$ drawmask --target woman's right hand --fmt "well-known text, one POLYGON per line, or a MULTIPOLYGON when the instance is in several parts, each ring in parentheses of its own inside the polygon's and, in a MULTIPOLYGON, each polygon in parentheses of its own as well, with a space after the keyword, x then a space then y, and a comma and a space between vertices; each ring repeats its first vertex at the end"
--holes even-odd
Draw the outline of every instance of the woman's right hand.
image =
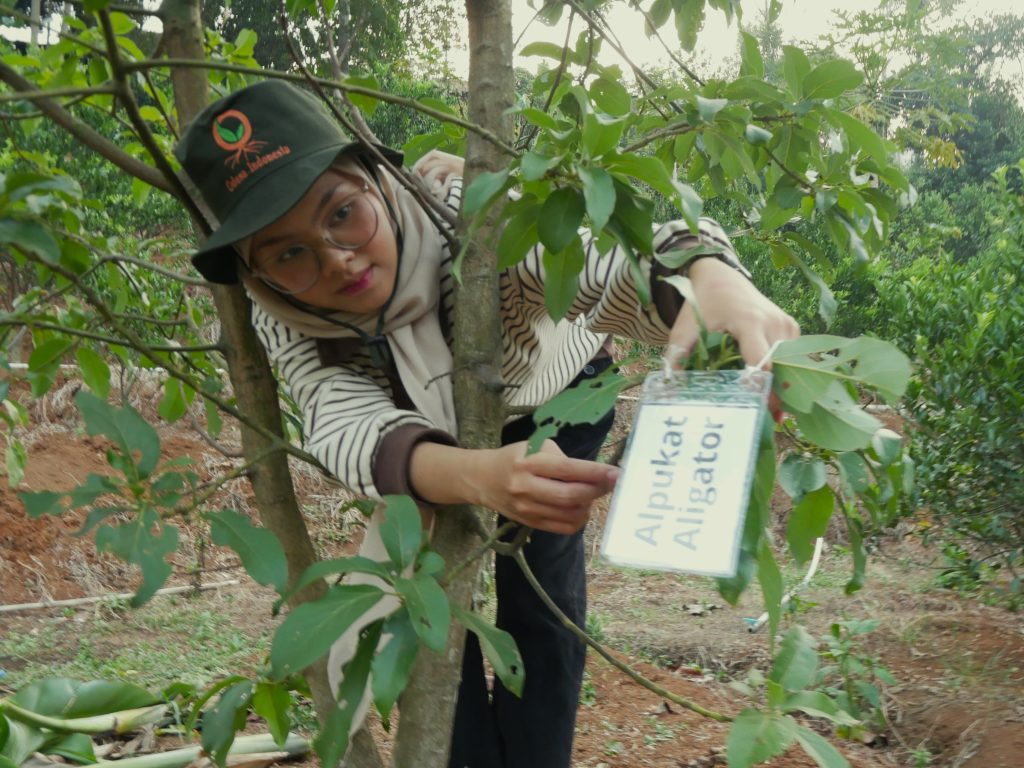
POLYGON ((527 442, 518 442, 496 449, 474 452, 474 469, 466 479, 474 490, 474 503, 496 510, 510 519, 532 528, 559 534, 571 534, 581 529, 588 521, 592 503, 613 489, 618 475, 618 469, 612 466, 565 456, 555 442, 547 439, 538 453, 526 455, 527 442))
POLYGON ((415 446, 410 457, 409 481, 416 494, 421 498, 437 505, 468 503, 489 508, 523 525, 557 534, 571 534, 581 529, 588 520, 592 503, 613 489, 620 470, 613 466, 567 457, 553 441, 547 440, 538 453, 527 456, 527 442, 519 442, 493 449, 467 449, 430 442, 422 442, 415 446))

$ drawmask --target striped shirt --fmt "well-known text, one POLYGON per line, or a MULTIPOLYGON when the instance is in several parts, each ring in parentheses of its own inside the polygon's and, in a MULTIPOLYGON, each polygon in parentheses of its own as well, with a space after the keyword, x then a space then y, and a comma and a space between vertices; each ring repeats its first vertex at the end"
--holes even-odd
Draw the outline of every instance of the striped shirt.
MULTIPOLYGON (((523 260, 500 274, 502 371, 506 404, 513 406, 539 406, 564 389, 601 348, 609 333, 654 344, 665 344, 681 299, 668 309, 663 301, 645 307, 638 298, 634 269, 622 248, 615 247, 602 255, 588 232, 583 231, 585 262, 579 278, 579 291, 565 318, 557 323, 549 317, 544 298, 545 274, 542 245, 531 249, 523 260)), ((386 493, 409 492, 400 479, 382 482, 381 462, 400 467, 389 475, 404 479, 412 445, 424 438, 454 444, 453 439, 415 411, 398 408, 387 373, 375 367, 362 347, 337 364, 324 364, 316 340, 287 327, 254 304, 253 322, 258 335, 302 415, 306 448, 344 485, 363 496, 378 497, 386 493)), ((674 221, 657 228, 654 239, 656 252, 696 246, 698 239, 684 222, 674 221)), ((721 246, 719 258, 745 273, 729 240, 716 221, 700 219, 700 243, 721 246)), ((451 253, 444 253, 439 276, 442 317, 451 317, 454 307, 454 283, 451 253)), ((439 196, 455 211, 461 202, 461 179, 451 178, 439 196)), ((657 291, 659 266, 644 258, 639 274, 657 291)))

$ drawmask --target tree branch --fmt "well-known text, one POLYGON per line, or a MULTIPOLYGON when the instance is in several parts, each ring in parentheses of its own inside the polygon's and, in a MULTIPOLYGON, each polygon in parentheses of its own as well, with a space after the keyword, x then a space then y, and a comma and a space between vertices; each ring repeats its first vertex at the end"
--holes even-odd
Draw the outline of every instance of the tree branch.
POLYGON ((44 95, 10 66, 0 60, 0 79, 35 105, 48 118, 66 131, 87 148, 94 151, 120 169, 153 187, 172 194, 175 190, 158 171, 124 152, 115 144, 86 124, 75 118, 60 105, 44 95))

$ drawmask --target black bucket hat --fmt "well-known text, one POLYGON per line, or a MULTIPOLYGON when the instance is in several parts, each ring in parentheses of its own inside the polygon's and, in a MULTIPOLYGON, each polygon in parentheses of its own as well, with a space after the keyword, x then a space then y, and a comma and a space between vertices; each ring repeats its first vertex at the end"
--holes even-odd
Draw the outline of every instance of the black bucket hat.
MULTIPOLYGON (((239 90, 208 106, 190 123, 174 151, 188 180, 195 188, 218 225, 191 259, 196 268, 210 282, 225 284, 238 282, 234 243, 271 224, 292 208, 341 153, 369 154, 367 147, 346 135, 316 97, 283 81, 269 80, 239 90)), ((402 154, 380 145, 379 149, 390 160, 401 166, 402 154)))

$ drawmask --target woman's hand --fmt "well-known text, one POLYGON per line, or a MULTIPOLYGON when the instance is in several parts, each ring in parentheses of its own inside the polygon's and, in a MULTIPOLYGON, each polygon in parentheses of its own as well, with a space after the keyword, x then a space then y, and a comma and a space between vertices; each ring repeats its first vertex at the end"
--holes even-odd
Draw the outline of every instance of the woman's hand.
POLYGON ((462 176, 464 171, 464 158, 437 150, 431 150, 421 157, 412 167, 413 173, 419 175, 428 189, 434 190, 435 185, 439 188, 444 184, 449 176, 462 176))
MULTIPOLYGON (((743 359, 750 366, 755 366, 762 362, 776 342, 797 338, 801 331, 795 320, 767 298, 740 272, 715 258, 700 258, 689 267, 689 275, 700 311, 708 330, 727 332, 736 339, 743 359)), ((670 350, 686 355, 692 352, 700 331, 691 305, 686 303, 675 320, 669 336, 670 350)), ((774 396, 768 405, 777 421, 781 417, 781 408, 774 396)), ((769 360, 763 367, 769 371, 771 367, 769 360)))
POLYGON ((581 529, 588 520, 592 503, 612 489, 618 476, 618 468, 594 462, 566 457, 553 441, 547 440, 538 453, 526 456, 527 442, 518 442, 496 449, 470 450, 430 443, 420 443, 411 455, 410 480, 418 495, 436 504, 469 503, 492 509, 515 521, 536 529, 561 534, 571 534, 581 529))

